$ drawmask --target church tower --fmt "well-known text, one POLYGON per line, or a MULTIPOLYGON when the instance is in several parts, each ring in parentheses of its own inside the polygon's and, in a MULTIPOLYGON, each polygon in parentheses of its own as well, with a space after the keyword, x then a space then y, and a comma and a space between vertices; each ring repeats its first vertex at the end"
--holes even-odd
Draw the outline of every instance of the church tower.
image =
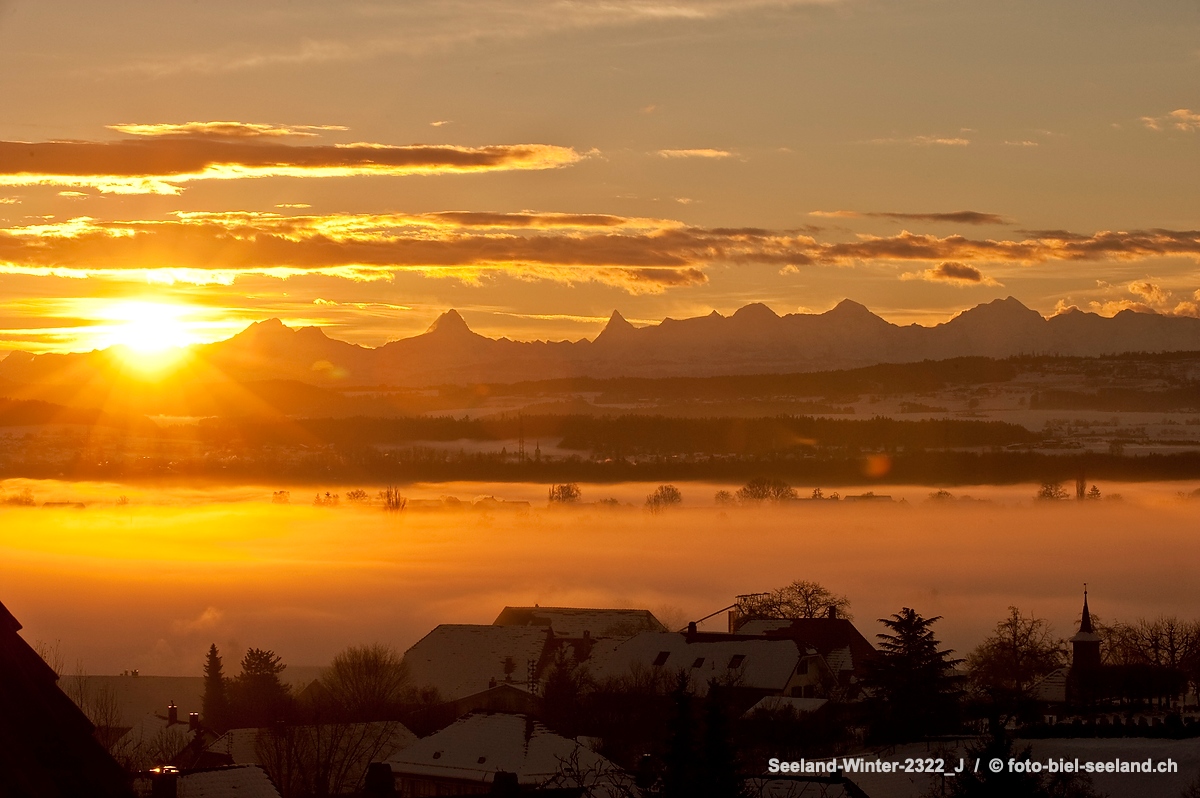
POLYGON ((1094 672, 1100 668, 1101 662, 1100 646, 1101 638, 1094 631, 1088 604, 1088 595, 1085 585, 1082 615, 1079 631, 1070 640, 1072 647, 1072 662, 1071 669, 1073 673, 1094 672))

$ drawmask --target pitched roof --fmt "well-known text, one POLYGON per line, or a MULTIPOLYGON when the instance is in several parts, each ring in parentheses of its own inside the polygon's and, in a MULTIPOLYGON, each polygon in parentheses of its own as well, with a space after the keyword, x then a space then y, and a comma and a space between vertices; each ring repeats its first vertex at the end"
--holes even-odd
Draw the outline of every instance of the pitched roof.
POLYGON ((404 661, 408 665, 414 685, 435 687, 444 702, 481 692, 498 683, 510 682, 518 686, 527 682, 529 662, 540 663, 551 638, 551 631, 546 627, 531 627, 441 624, 410 648, 404 655, 404 661))
POLYGON ((505 607, 492 625, 499 626, 534 626, 551 627, 557 637, 582 638, 586 633, 593 638, 606 637, 619 637, 626 638, 643 631, 667 631, 665 626, 648 610, 547 607, 505 607))
POLYGON ((139 768, 163 764, 170 761, 187 747, 193 737, 187 721, 171 723, 168 719, 153 713, 147 713, 135 721, 128 731, 116 742, 113 750, 126 761, 126 764, 139 768), (150 761, 156 759, 161 761, 150 761))
POLYGON ((776 691, 784 689, 795 672, 802 653, 795 642, 789 639, 690 640, 683 634, 667 632, 646 632, 612 645, 596 647, 588 661, 589 670, 596 678, 611 678, 623 676, 635 668, 647 670, 657 668, 686 671, 693 679, 695 687, 702 693, 706 690, 708 679, 721 679, 735 671, 740 676, 739 685, 743 687, 776 691))
POLYGON ((0 602, 0 795, 54 798, 82 795, 104 798, 129 795, 123 770, 92 736, 93 726, 82 712, 58 687, 56 674, 19 635, 20 623, 0 602))
POLYGON ((266 773, 257 764, 247 766, 236 766, 181 774, 177 777, 176 798, 280 798, 280 794, 266 773))
POLYGON ((540 724, 521 715, 505 714, 472 714, 406 748, 387 760, 394 774, 488 783, 492 781, 497 770, 516 774, 521 784, 541 784, 558 776, 566 763, 580 771, 600 772, 617 772, 617 768, 609 761, 574 740, 556 734, 540 724))
POLYGON ((832 669, 839 670, 855 670, 876 653, 874 647, 847 618, 816 618, 788 619, 763 619, 747 621, 738 628, 738 634, 762 635, 769 638, 785 638, 808 644, 824 657, 832 669))

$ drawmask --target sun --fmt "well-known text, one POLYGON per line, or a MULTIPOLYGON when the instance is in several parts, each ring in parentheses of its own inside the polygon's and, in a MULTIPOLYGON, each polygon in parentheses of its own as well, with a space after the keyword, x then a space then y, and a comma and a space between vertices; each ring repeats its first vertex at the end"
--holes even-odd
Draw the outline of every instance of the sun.
POLYGON ((194 309, 186 305, 142 300, 129 300, 109 303, 97 314, 99 323, 98 328, 100 348, 120 347, 132 357, 143 356, 149 359, 160 360, 167 354, 198 342, 188 318, 194 314, 194 309))

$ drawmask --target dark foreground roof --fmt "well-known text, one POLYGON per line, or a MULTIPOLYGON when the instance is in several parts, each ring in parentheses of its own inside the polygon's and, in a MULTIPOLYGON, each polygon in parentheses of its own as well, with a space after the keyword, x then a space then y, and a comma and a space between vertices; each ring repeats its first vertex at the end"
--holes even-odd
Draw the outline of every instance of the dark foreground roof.
POLYGON ((128 798, 131 794, 124 771, 92 736, 94 728, 85 715, 57 686, 58 676, 18 633, 22 626, 0 602, 0 796, 7 798, 128 798))

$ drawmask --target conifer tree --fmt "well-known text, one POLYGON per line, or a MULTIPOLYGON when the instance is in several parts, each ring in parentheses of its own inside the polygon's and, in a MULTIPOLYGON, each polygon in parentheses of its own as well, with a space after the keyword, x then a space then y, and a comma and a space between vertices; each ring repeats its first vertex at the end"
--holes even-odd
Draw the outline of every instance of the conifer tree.
POLYGON ((214 642, 208 651, 204 668, 204 690, 202 702, 202 719, 209 728, 219 731, 226 730, 229 718, 229 704, 226 680, 223 673, 222 659, 214 642))

